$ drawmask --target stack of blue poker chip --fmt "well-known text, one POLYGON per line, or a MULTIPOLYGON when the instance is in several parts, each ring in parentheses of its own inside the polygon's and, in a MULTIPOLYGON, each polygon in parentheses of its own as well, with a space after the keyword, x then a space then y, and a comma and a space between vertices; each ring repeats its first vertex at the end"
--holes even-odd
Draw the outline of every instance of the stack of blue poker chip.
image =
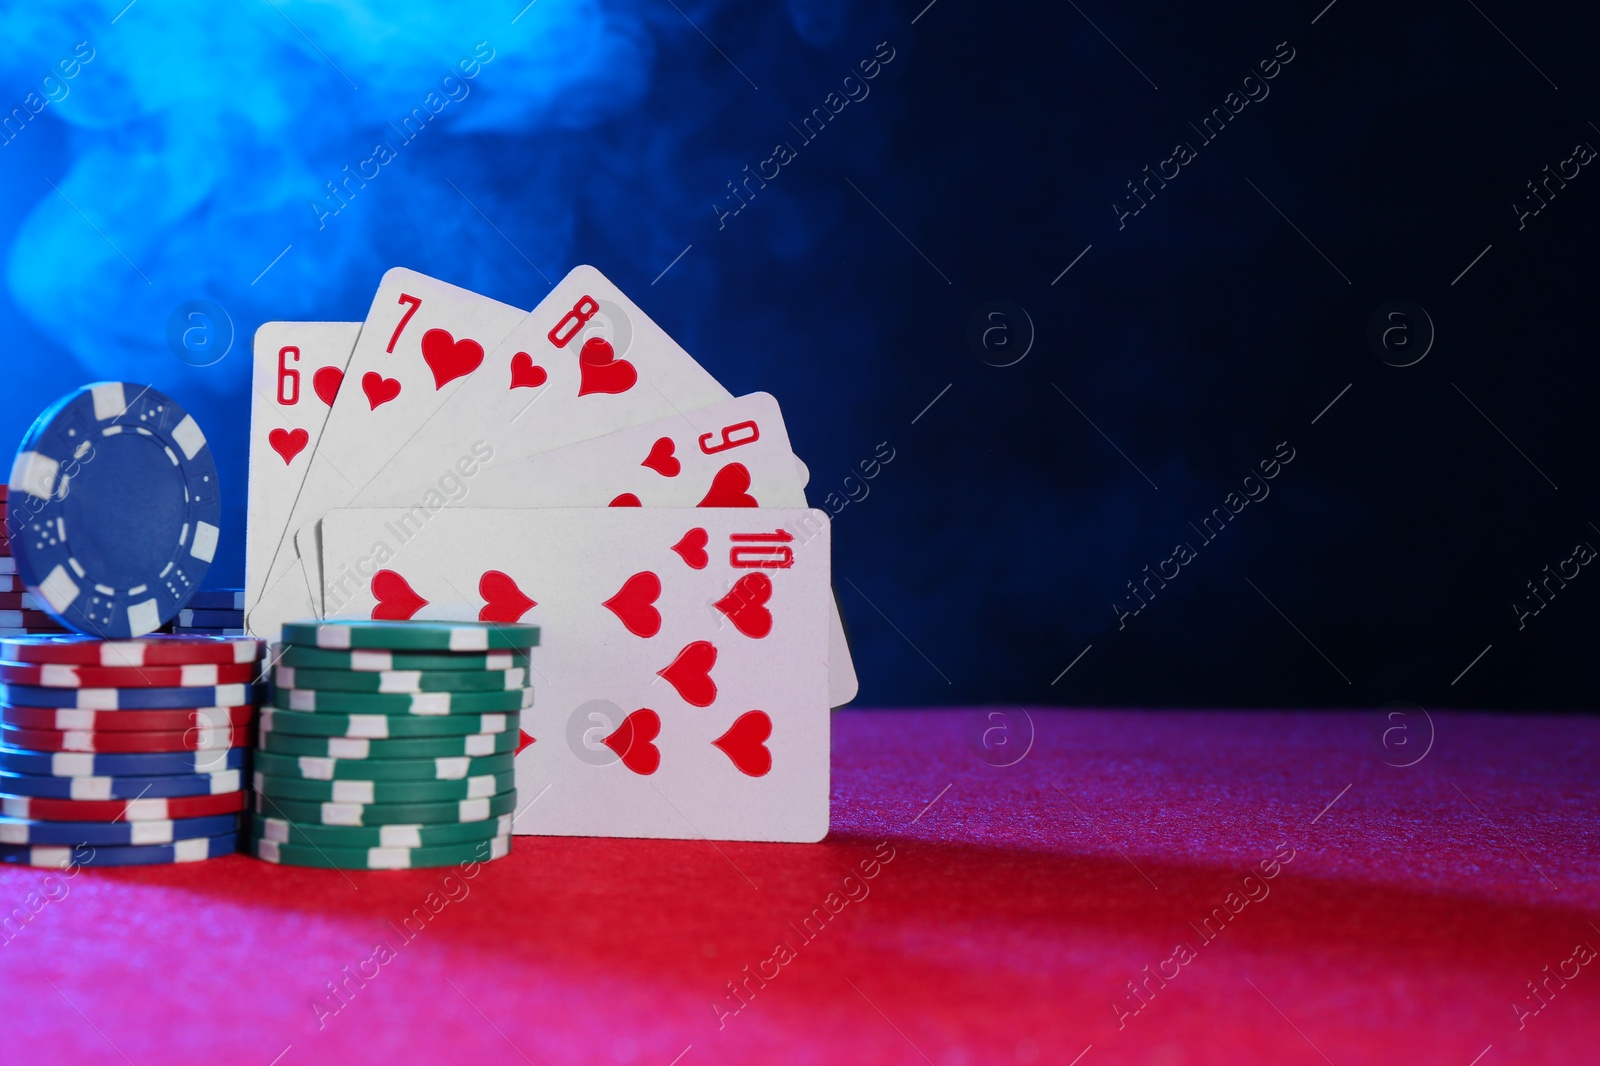
POLYGON ((203 589, 194 593, 173 621, 171 632, 178 634, 224 636, 247 636, 244 621, 244 589, 203 589))
POLYGON ((0 635, 15 636, 37 633, 64 633, 68 631, 60 622, 44 613, 38 598, 26 590, 16 571, 16 563, 11 546, 9 485, 0 484, 0 635))

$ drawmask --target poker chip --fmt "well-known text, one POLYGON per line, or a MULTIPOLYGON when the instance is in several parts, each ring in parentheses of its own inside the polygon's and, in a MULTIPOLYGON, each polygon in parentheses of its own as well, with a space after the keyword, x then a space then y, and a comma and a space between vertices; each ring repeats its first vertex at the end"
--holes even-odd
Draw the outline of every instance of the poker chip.
POLYGON ((173 626, 171 632, 175 635, 193 635, 223 637, 241 637, 248 636, 248 630, 243 628, 218 628, 173 626))
POLYGON ((180 627, 197 628, 210 628, 243 627, 243 610, 207 610, 186 608, 179 610, 175 625, 180 627))
POLYGON ((0 746, 0 771, 22 774, 64 777, 115 777, 133 775, 181 775, 208 774, 244 768, 245 748, 236 748, 195 752, 127 753, 38 752, 0 746))
POLYGON ((150 634, 176 615, 208 572, 221 530, 217 470, 202 429, 175 401, 148 387, 111 382, 87 386, 57 402, 38 418, 20 446, 10 477, 10 489, 26 500, 26 517, 10 523, 15 568, 29 590, 37 590, 52 616, 76 629, 108 640, 150 634))
POLYGON ((34 820, 0 816, 0 845, 148 845, 235 833, 239 828, 239 814, 225 814, 204 817, 154 821, 106 822, 74 822, 34 820))
POLYGON ((241 613, 245 607, 245 593, 243 589, 200 589, 192 593, 186 605, 189 608, 205 610, 227 610, 241 613))
POLYGON ((252 663, 261 657, 264 647, 261 642, 249 639, 217 639, 206 637, 151 636, 137 641, 107 641, 76 635, 44 639, 36 638, 24 640, 0 639, 0 658, 12 662, 88 665, 110 667, 252 663))
POLYGON ((516 792, 508 791, 492 797, 460 800, 455 802, 372 804, 297 801, 254 792, 253 809, 261 814, 302 825, 351 826, 375 826, 397 824, 416 824, 433 825, 486 821, 515 811, 516 792))
POLYGON ((9 629, 18 628, 28 630, 49 630, 53 629, 65 631, 64 623, 42 610, 0 609, 0 627, 9 629))
POLYGON ((342 651, 296 645, 283 645, 277 660, 281 665, 300 668, 365 672, 505 670, 527 665, 526 651, 494 651, 477 654, 467 653, 412 653, 359 649, 342 651))
MULTIPOLYGON (((79 800, 136 799, 148 797, 174 797, 208 795, 239 791, 242 773, 235 769, 203 774, 170 774, 147 776, 119 776, 63 777, 15 773, 0 771, 0 793, 8 795, 79 800)), ((454 782, 429 782, 429 784, 458 784, 454 782)))
POLYGON ((509 835, 513 821, 511 813, 485 820, 433 825, 411 824, 360 826, 308 825, 253 814, 249 834, 253 840, 305 847, 341 849, 394 848, 414 849, 462 844, 509 835))
POLYGON ((8 555, 0 555, 0 574, 17 574, 16 562, 15 557, 8 555))
MULTIPOLYGON (((355 780, 318 780, 273 776, 257 771, 253 779, 255 791, 274 799, 366 805, 377 804, 420 804, 491 797, 514 789, 514 771, 508 771, 456 780, 397 781, 355 780)), ((82 781, 87 779, 30 778, 30 787, 44 788, 32 782, 82 781)), ((6 791, 7 775, 0 774, 0 792, 6 791)))
POLYGON ((196 752, 247 746, 252 742, 252 731, 248 726, 220 727, 192 726, 181 732, 96 731, 92 730, 40 730, 0 727, 0 743, 13 747, 45 752, 146 753, 161 752, 196 752))
POLYGON ((455 737, 482 734, 517 733, 520 717, 517 713, 469 715, 414 716, 379 714, 348 714, 324 712, 305 713, 266 707, 260 710, 259 728, 262 733, 277 732, 306 736, 374 739, 455 737))
MULTIPOLYGON (((274 707, 308 713, 322 712, 433 716, 520 711, 532 706, 533 690, 528 688, 506 691, 457 693, 447 692, 430 692, 415 694, 389 694, 307 689, 290 689, 274 687, 271 700, 274 707)), ((5 687, 0 685, 0 700, 5 700, 5 687)))
POLYGON ((245 809, 247 792, 238 792, 179 798, 159 798, 149 797, 133 800, 64 800, 0 794, 0 815, 21 819, 76 822, 155 821, 173 820, 233 813, 245 809))
POLYGON ((228 706, 259 702, 259 686, 244 684, 184 687, 120 688, 56 688, 28 685, 0 684, 0 703, 38 707, 70 707, 99 710, 134 709, 179 709, 189 707, 228 706))
POLYGON ((56 664, 18 663, 0 661, 0 683, 57 688, 92 688, 215 687, 221 685, 250 683, 255 680, 259 672, 255 663, 109 667, 56 664))
POLYGON ((33 594, 23 591, 0 591, 0 610, 12 610, 27 609, 35 611, 39 610, 39 600, 33 594))
POLYGON ((348 760, 381 760, 445 758, 462 756, 477 757, 499 754, 514 753, 520 738, 517 732, 408 739, 374 740, 364 738, 303 736, 273 731, 264 731, 258 737, 258 748, 264 752, 293 756, 306 756, 348 760))
MULTIPOLYGON (((345 780, 398 781, 453 781, 508 772, 513 769, 514 755, 507 753, 479 757, 451 756, 428 759, 360 759, 350 760, 318 756, 295 756, 258 750, 253 758, 257 772, 277 777, 322 781, 345 780)), ((0 754, 0 766, 5 765, 0 754)))
POLYGON ((360 648, 392 650, 469 652, 531 648, 539 643, 539 627, 513 624, 454 622, 391 622, 359 621, 285 623, 282 632, 284 643, 343 650, 360 648))
POLYGON ((239 837, 235 832, 216 836, 181 840, 168 844, 124 846, 0 846, 0 862, 13 864, 64 869, 72 866, 97 867, 166 864, 200 861, 238 852, 239 837))
POLYGON ((428 847, 374 847, 363 849, 329 848, 283 844, 267 839, 256 839, 252 845, 253 855, 268 862, 309 867, 354 870, 384 870, 450 866, 467 863, 493 861, 510 853, 510 837, 506 835, 469 843, 428 847))
POLYGON ((176 710, 122 711, 98 711, 73 708, 33 708, 0 706, 0 725, 33 730, 107 732, 162 732, 181 733, 193 727, 216 729, 234 726, 246 727, 254 720, 256 708, 248 705, 224 708, 197 708, 176 710))
POLYGON ((0 591, 19 593, 25 591, 25 589, 21 582, 14 573, 9 573, 5 574, 0 574, 0 591))
MULTIPOLYGON (((415 670, 372 672, 311 669, 279 665, 273 669, 273 681, 279 688, 395 694, 415 694, 433 692, 486 692, 519 690, 525 686, 526 672, 523 668, 470 671, 421 671, 415 670)), ((0 668, 0 681, 5 679, 0 668)))

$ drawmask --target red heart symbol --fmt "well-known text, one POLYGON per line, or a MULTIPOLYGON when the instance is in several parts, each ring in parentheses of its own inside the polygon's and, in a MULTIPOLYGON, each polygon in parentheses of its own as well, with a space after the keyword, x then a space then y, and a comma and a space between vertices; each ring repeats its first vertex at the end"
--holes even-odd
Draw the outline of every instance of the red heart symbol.
POLYGON ((525 352, 517 352, 513 357, 511 364, 511 388, 536 387, 543 385, 548 379, 548 374, 544 367, 533 364, 532 356, 525 352))
POLYGON ((581 362, 597 366, 609 364, 616 358, 614 347, 603 337, 595 336, 587 339, 580 348, 579 357, 581 362))
POLYGON ((371 580, 371 591, 377 602, 371 612, 371 618, 377 620, 400 621, 409 620, 429 602, 417 594, 403 577, 395 571, 385 569, 377 572, 371 580))
POLYGON ((370 409, 375 410, 383 404, 395 399, 401 393, 401 384, 397 379, 387 378, 374 371, 369 371, 362 377, 362 388, 369 401, 370 409))
POLYGON ((671 684, 685 701, 694 706, 708 707, 716 700, 717 688, 709 672, 716 662, 717 650, 709 641, 694 641, 685 646, 671 664, 656 673, 671 684))
POLYGON ((313 376, 313 387, 315 392, 325 405, 332 406, 344 378, 344 370, 334 366, 325 366, 316 371, 313 376))
POLYGON ((615 357, 614 349, 604 338, 594 337, 585 342, 580 354, 580 380, 579 397, 592 393, 618 394, 630 390, 637 382, 637 372, 632 363, 615 357))
POLYGON ((741 463, 730 463, 717 472, 707 493, 697 506, 704 507, 757 507, 758 503, 747 491, 751 484, 750 471, 741 463))
POLYGON ((304 428, 298 428, 288 432, 280 428, 271 430, 268 435, 269 446, 281 456, 287 465, 309 444, 309 434, 304 428))
POLYGON ((520 752, 536 742, 534 738, 519 728, 519 737, 518 744, 515 750, 515 754, 520 754, 520 752))
POLYGON ((498 570, 488 570, 481 575, 479 585, 479 594, 486 602, 479 614, 479 621, 506 623, 517 623, 528 610, 537 605, 536 601, 526 596, 510 576, 498 570))
POLYGON ((617 730, 601 741, 616 753, 628 769, 640 775, 652 775, 660 765, 660 752, 652 742, 659 734, 660 720, 655 711, 646 708, 637 710, 628 716, 617 730))
POLYGON ((649 570, 633 574, 613 597, 603 602, 603 606, 610 610, 618 617, 629 632, 637 636, 647 638, 654 636, 661 628, 661 615, 654 605, 663 590, 658 576, 649 570))
POLYGON ((614 507, 641 507, 642 503, 637 495, 630 493, 623 493, 614 498, 607 506, 614 507))
POLYGON ((665 477, 671 478, 677 476, 681 470, 681 462, 674 456, 675 446, 671 438, 663 437, 655 441, 648 455, 641 465, 654 470, 665 477))
POLYGON ((765 574, 751 573, 740 578, 727 595, 715 602, 714 606, 726 615, 738 631, 748 637, 759 639, 769 635, 773 622, 772 615, 766 605, 772 594, 772 583, 765 574))
POLYGON ((689 530, 671 549, 681 557, 687 565, 696 570, 705 568, 708 563, 708 555, 706 549, 708 542, 708 535, 705 529, 696 527, 689 530))
POLYGON ((727 731, 712 743, 726 754, 738 769, 748 776, 757 777, 767 774, 772 768, 772 757, 764 742, 771 736, 772 721, 765 711, 753 710, 739 717, 727 731))
POLYGON ((436 385, 436 391, 449 382, 472 372, 483 362, 484 350, 478 342, 470 339, 455 340, 449 331, 435 327, 424 334, 421 344, 422 355, 432 371, 436 385))

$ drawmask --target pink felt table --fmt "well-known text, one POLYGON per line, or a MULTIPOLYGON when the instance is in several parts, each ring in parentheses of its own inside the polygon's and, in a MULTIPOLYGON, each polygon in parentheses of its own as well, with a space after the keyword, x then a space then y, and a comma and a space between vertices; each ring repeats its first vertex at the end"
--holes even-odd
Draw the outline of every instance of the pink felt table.
MULTIPOLYGON (((818 846, 517 838, 511 857, 452 881, 447 870, 352 874, 274 867, 239 856, 185 867, 81 872, 62 897, 3 935, 4 1064, 609 1063, 891 1063, 1406 1064, 1588 1063, 1600 1054, 1600 892, 1600 720, 1582 717, 1351 713, 1019 711, 976 710, 846 712, 835 716, 833 835, 818 846)), ((45 882, 45 871, 0 869, 0 905, 9 911, 45 882)))

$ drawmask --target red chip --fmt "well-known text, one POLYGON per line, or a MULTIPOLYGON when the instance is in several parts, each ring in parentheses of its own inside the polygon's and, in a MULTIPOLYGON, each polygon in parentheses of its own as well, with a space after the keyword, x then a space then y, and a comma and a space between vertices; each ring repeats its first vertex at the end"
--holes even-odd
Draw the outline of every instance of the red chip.
POLYGON ((0 795, 0 814, 10 817, 39 820, 101 822, 167 820, 225 814, 244 810, 247 795, 245 791, 212 795, 169 798, 147 798, 131 800, 76 800, 0 795))
POLYGON ((231 664, 204 663, 184 665, 96 666, 44 663, 20 663, 0 661, 0 683, 59 688, 213 687, 218 685, 250 683, 257 680, 260 670, 254 662, 231 664))
POLYGON ((250 726, 234 726, 224 729, 205 726, 193 726, 182 731, 150 732, 106 732, 83 730, 41 730, 0 727, 0 743, 33 751, 118 753, 216 750, 253 744, 254 729, 250 726))
POLYGON ((252 663, 261 657, 264 645, 254 639, 187 636, 153 636, 127 641, 108 641, 83 636, 0 638, 0 658, 11 662, 122 667, 137 666, 252 663))
POLYGON ((37 708, 0 705, 0 725, 27 730, 107 732, 118 733, 183 733, 196 726, 248 726, 254 721, 257 710, 254 706, 173 710, 124 710, 102 711, 73 708, 37 708))

